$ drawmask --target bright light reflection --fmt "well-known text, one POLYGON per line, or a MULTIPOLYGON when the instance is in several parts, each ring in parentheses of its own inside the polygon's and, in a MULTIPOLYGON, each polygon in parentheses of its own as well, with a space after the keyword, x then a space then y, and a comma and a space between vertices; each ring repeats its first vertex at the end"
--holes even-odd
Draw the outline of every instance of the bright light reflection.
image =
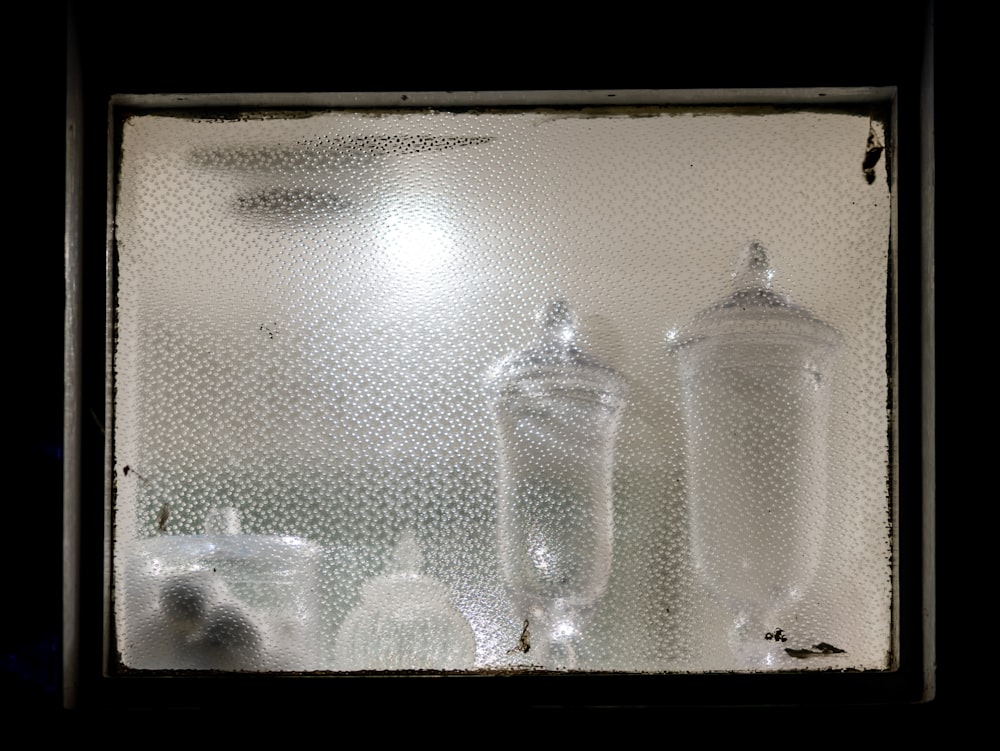
POLYGON ((579 632, 577 626, 570 621, 563 620, 555 624, 552 631, 552 638, 557 641, 574 641, 579 632))
POLYGON ((543 572, 547 572, 555 563, 555 556, 544 543, 540 541, 530 546, 530 552, 535 568, 543 572))
POLYGON ((412 281, 414 277, 424 279, 434 277, 446 266, 453 254, 454 246, 446 224, 423 213, 413 213, 406 212, 396 214, 387 221, 383 235, 384 241, 383 250, 393 272, 412 281))

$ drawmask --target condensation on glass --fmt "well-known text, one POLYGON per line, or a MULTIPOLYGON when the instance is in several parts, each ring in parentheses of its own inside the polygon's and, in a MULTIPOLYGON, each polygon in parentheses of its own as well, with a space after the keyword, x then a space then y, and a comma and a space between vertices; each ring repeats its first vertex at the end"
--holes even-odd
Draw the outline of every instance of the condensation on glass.
POLYGON ((122 123, 115 206, 114 473, 114 621, 120 664, 132 670, 200 669, 265 671, 552 670, 649 672, 890 669, 893 650, 886 301, 891 213, 882 121, 859 109, 649 108, 277 111, 215 118, 175 112, 136 113, 122 123))

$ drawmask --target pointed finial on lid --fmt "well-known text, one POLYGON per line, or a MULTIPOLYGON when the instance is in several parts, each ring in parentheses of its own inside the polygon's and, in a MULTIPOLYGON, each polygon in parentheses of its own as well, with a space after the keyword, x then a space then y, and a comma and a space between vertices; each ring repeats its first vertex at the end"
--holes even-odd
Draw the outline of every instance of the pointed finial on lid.
POLYGON ((738 290, 762 289, 769 290, 775 273, 771 263, 769 251, 757 240, 752 240, 745 247, 739 257, 737 268, 733 273, 734 284, 738 290))
POLYGON ((212 509, 206 514, 205 521, 205 534, 224 535, 239 535, 242 531, 240 516, 238 510, 231 506, 222 506, 212 509))
POLYGON ((387 569, 387 573, 398 575, 419 575, 423 566, 423 556, 414 532, 408 529, 404 531, 396 545, 387 569))
POLYGON ((552 299, 539 313, 539 321, 543 326, 546 338, 553 338, 563 343, 568 344, 576 338, 578 327, 578 319, 575 311, 567 300, 561 299, 552 299))

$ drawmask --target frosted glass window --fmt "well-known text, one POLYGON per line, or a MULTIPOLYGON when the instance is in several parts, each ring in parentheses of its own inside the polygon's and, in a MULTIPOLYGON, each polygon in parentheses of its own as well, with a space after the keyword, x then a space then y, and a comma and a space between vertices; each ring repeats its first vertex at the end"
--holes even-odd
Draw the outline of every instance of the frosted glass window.
POLYGON ((861 109, 614 107, 581 109, 349 110, 277 111, 215 118, 175 112, 134 114, 122 126, 115 205, 114 476, 114 604, 117 650, 127 668, 274 671, 530 670, 647 672, 890 669, 893 651, 886 298, 892 226, 884 124, 861 109))

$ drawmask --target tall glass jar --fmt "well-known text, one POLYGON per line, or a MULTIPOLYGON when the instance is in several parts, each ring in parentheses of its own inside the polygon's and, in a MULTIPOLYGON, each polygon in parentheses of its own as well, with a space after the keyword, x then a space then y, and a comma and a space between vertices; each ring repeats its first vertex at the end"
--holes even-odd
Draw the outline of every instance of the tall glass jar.
POLYGON ((738 666, 750 668, 779 664, 785 658, 784 625, 789 609, 805 595, 820 565, 826 514, 828 424, 831 372, 842 339, 838 331, 771 288, 775 273, 766 248, 754 240, 743 251, 734 277, 735 289, 730 295, 701 313, 685 330, 670 332, 668 343, 678 361, 686 426, 686 456, 691 544, 695 570, 708 591, 731 613, 730 643, 738 666))
POLYGON ((504 576, 524 625, 519 650, 528 652, 533 663, 556 669, 577 668, 581 633, 587 617, 607 587, 613 556, 613 472, 616 436, 626 398, 626 384, 620 375, 588 354, 579 343, 577 320, 567 301, 553 300, 540 313, 540 331, 535 346, 503 362, 495 378, 495 411, 499 440, 499 543, 504 576))

